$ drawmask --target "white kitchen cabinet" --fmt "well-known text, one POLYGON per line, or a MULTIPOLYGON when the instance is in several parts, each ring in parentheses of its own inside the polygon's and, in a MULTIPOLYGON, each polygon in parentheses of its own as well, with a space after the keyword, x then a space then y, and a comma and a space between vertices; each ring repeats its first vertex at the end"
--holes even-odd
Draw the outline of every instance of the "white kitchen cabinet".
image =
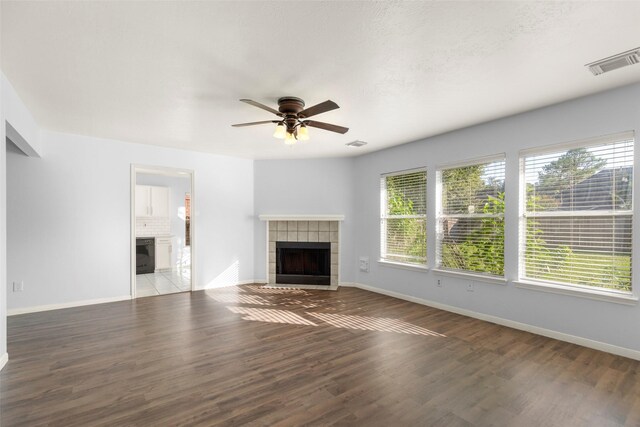
POLYGON ((140 185, 136 185, 135 192, 136 190, 135 199, 135 213, 136 217, 141 217, 150 216, 150 186, 140 185))
POLYGON ((165 187, 142 185, 136 185, 136 196, 135 209, 136 217, 169 217, 169 188, 165 187))
POLYGON ((155 237, 155 266, 156 270, 160 270, 171 269, 172 239, 169 237, 155 237))
POLYGON ((151 216, 158 217, 169 217, 169 187, 164 187, 150 186, 151 198, 151 216))

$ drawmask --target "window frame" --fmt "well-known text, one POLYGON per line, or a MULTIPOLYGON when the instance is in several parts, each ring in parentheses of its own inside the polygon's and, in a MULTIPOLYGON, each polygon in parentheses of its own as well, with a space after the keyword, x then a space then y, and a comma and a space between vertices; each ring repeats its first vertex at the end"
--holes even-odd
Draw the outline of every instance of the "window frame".
POLYGON ((380 174, 380 210, 379 214, 380 226, 380 248, 378 262, 385 265, 404 269, 424 271, 428 271, 428 249, 426 247, 428 232, 427 228, 428 194, 428 175, 426 167, 419 167, 380 174), (425 231, 424 236, 426 253, 424 263, 409 262, 405 262, 387 258, 387 241, 386 237, 387 233, 387 220, 394 218, 422 218, 425 222, 425 231), (422 172, 425 176, 425 215, 394 215, 390 216, 386 215, 387 207, 387 200, 388 193, 386 187, 386 177, 412 174, 413 173, 422 172))
POLYGON ((633 236, 636 227, 634 223, 634 215, 636 191, 636 174, 635 131, 627 131, 593 138, 589 138, 519 150, 518 223, 518 252, 517 279, 513 281, 516 287, 525 289, 536 290, 558 294, 579 296, 597 300, 626 304, 634 304, 638 303, 639 287, 633 285, 633 263, 635 248, 633 236), (527 196, 525 163, 527 157, 556 153, 581 148, 590 148, 624 141, 632 139, 634 148, 633 163, 633 173, 631 203, 631 208, 628 214, 622 214, 608 210, 602 210, 602 213, 591 213, 590 216, 628 215, 631 219, 631 274, 630 278, 631 288, 629 292, 595 286, 576 284, 526 277, 525 261, 526 243, 526 230, 527 218, 536 217, 564 217, 581 216, 580 212, 586 211, 569 211, 564 215, 555 211, 545 214, 538 213, 528 216, 526 208, 527 196))
MULTIPOLYGON (((505 211, 501 214, 460 214, 456 215, 444 214, 443 185, 442 179, 443 171, 447 170, 479 165, 485 165, 500 161, 504 163, 505 194, 506 192, 506 153, 503 152, 488 156, 478 157, 458 162, 438 165, 436 168, 436 216, 435 220, 436 232, 435 244, 436 249, 435 272, 442 275, 448 275, 480 280, 488 283, 507 284, 506 273, 507 265, 505 263, 502 275, 498 275, 469 270, 449 268, 442 265, 442 244, 443 240, 442 217, 479 218, 494 217, 503 219, 503 227, 505 227, 506 219, 506 198, 505 201, 505 211)), ((505 233, 503 244, 506 244, 507 239, 505 233)), ((503 254, 503 265, 504 263, 504 252, 503 254)))

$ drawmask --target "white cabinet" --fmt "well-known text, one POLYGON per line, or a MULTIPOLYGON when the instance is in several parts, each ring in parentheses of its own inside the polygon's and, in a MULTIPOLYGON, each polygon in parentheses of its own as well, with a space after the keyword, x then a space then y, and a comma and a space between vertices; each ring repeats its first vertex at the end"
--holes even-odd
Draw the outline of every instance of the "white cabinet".
POLYGON ((169 187, 161 187, 151 186, 151 215, 157 217, 169 217, 169 187))
POLYGON ((169 237, 155 237, 155 266, 156 270, 160 270, 171 269, 172 239, 169 237))
POLYGON ((135 192, 135 213, 136 217, 150 216, 150 186, 136 185, 135 192))
POLYGON ((165 187, 141 185, 136 185, 136 192, 135 209, 136 217, 169 217, 169 188, 165 187))

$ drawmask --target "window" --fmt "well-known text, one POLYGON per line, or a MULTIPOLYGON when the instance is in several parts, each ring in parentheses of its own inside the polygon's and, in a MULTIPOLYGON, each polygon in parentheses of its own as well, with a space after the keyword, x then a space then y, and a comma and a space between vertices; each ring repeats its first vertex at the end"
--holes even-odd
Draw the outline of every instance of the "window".
POLYGON ((504 155, 499 158, 487 159, 458 167, 444 168, 438 171, 440 198, 438 217, 437 263, 438 268, 469 273, 476 273, 504 277, 504 202, 505 164, 504 155))
POLYGON ((521 159, 524 188, 521 224, 521 232, 524 238, 521 242, 520 276, 524 279, 576 287, 605 289, 610 291, 630 293, 632 289, 631 274, 632 190, 634 146, 633 134, 630 133, 573 145, 570 149, 551 149, 525 153, 521 159))
POLYGON ((426 266, 426 173, 424 169, 381 175, 381 260, 400 263, 426 266))

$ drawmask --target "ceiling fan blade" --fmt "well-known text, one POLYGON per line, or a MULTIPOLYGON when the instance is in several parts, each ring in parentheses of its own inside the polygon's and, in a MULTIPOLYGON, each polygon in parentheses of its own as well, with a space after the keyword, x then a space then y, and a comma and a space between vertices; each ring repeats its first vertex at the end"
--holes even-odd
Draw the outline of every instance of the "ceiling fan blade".
POLYGON ((282 113, 272 108, 258 102, 248 99, 240 99, 240 101, 254 106, 270 112, 279 116, 282 116, 282 113))
POLYGON ((314 121, 309 120, 304 122, 305 125, 330 131, 338 133, 345 134, 349 129, 349 128, 331 124, 322 122, 314 121))
POLYGON ((260 124, 275 123, 279 123, 279 121, 277 120, 269 120, 267 121, 250 122, 246 123, 234 124, 231 126, 236 127, 242 127, 256 125, 260 124))
POLYGON ((321 103, 314 106, 308 108, 300 112, 298 116, 302 118, 306 118, 336 109, 340 108, 336 103, 330 100, 326 101, 321 103))

